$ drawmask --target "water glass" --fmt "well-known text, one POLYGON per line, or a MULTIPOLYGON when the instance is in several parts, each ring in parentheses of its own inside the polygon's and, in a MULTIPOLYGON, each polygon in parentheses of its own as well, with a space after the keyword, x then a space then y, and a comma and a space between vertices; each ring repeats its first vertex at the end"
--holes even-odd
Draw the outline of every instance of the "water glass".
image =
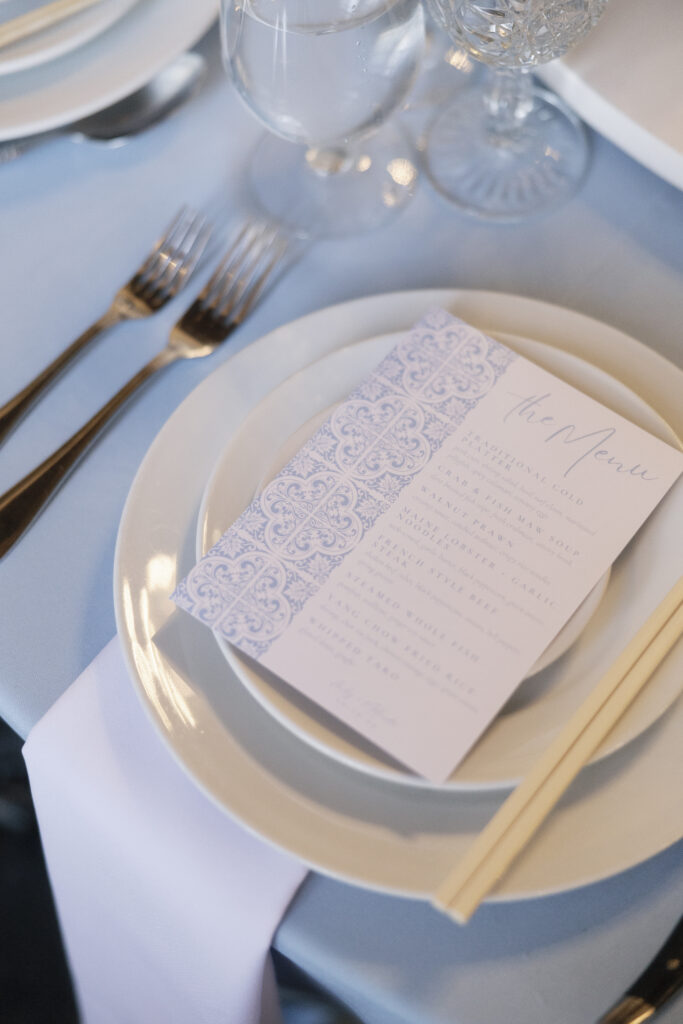
POLYGON ((222 0, 221 19, 224 61, 242 100, 270 131, 257 148, 251 163, 251 185, 259 205, 271 216, 304 234, 322 235, 351 233, 376 225, 401 208, 414 191, 417 174, 412 153, 398 125, 387 124, 387 119, 401 105, 416 75, 424 41, 424 13, 419 0, 222 0))
POLYGON ((579 119, 553 94, 532 83, 530 70, 562 55, 592 28, 605 8, 607 0, 491 0, 486 4, 473 0, 429 0, 435 18, 457 45, 488 66, 489 73, 484 83, 464 94, 436 120, 428 142, 426 164, 429 176, 439 191, 467 212, 495 220, 517 220, 551 208, 566 200, 575 190, 585 174, 588 156, 587 138, 579 119))

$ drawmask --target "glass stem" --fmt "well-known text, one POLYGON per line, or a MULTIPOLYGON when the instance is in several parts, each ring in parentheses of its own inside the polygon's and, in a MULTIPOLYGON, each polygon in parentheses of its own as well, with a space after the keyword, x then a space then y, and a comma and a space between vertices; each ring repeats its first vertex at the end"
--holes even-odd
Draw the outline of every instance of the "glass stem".
POLYGON ((487 113, 487 126, 491 141, 502 145, 513 142, 519 135, 533 106, 533 86, 529 69, 519 68, 517 69, 492 69, 484 93, 484 102, 487 113))

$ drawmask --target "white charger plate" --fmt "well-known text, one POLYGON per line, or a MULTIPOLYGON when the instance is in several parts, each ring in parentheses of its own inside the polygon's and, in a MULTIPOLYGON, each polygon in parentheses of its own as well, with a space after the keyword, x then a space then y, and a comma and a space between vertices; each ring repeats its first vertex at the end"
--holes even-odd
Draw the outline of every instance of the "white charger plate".
POLYGON ((72 52, 42 65, 4 77, 0 94, 0 141, 17 138, 63 126, 114 103, 143 85, 176 56, 193 45, 208 29, 217 16, 216 0, 140 0, 108 30, 72 52))
POLYGON ((681 86, 683 23, 683 4, 678 0, 611 0, 596 27, 563 58, 538 69, 540 76, 589 124, 636 160, 679 189, 683 189, 683 90, 681 86))
MULTIPOLYGON (((675 491, 652 527, 647 523, 627 549, 628 571, 622 570, 620 561, 603 607, 599 606, 608 582, 605 577, 555 639, 540 663, 550 667, 526 680, 445 785, 455 789, 511 787, 525 774, 624 647, 620 617, 625 613, 629 626, 647 618, 649 594, 630 589, 630 580, 646 575, 652 564, 677 547, 683 553, 680 525, 683 520, 683 487, 675 491)), ((316 415, 345 397, 397 343, 401 335, 388 334, 339 350, 295 374, 267 396, 252 412, 221 454, 206 489, 198 517, 197 559, 207 552, 244 510, 264 482, 276 473, 317 428, 316 415), (272 457, 292 433, 295 443, 285 445, 287 455, 272 457), (308 421, 309 431, 300 431, 308 421)), ((442 788, 414 775, 282 681, 217 636, 217 642, 234 671, 265 709, 303 740, 350 767, 404 785, 442 788)), ((572 355, 537 342, 496 332, 498 339, 672 445, 679 446, 676 434, 641 398, 602 371, 572 355)), ((649 727, 677 698, 683 687, 683 678, 673 669, 661 672, 603 742, 592 760, 598 760, 618 749, 649 727)))
MULTIPOLYGON (((100 0, 96 4, 54 25, 0 49, 0 75, 12 73, 39 65, 65 54, 81 46, 110 27, 140 0, 100 0)), ((0 24, 44 5, 48 0, 6 0, 0 3, 0 24)))
MULTIPOLYGON (((373 335, 405 329, 433 305, 443 306, 489 333, 505 331, 544 341, 594 361, 638 390, 679 433, 683 433, 682 372, 644 346, 607 325, 545 303, 495 293, 427 290, 375 296, 329 308, 282 327, 248 347, 211 374, 173 414, 151 447, 134 482, 122 518, 115 558, 114 591, 118 630, 131 678, 147 713, 176 760, 211 800, 250 830, 323 872, 367 887, 418 897, 429 896, 497 808, 503 795, 494 792, 461 794, 397 786, 346 768, 301 742, 263 710, 230 670, 208 630, 174 607, 168 595, 194 563, 196 513, 207 478, 228 437, 258 402, 289 374, 335 349, 373 335)), ((679 702, 648 731, 615 755, 585 770, 527 850, 520 856, 492 899, 517 899, 570 889, 619 872, 664 849, 683 836, 683 791, 680 785, 680 747, 683 734, 683 702, 679 702)), ((659 580, 632 581, 650 589, 653 609, 683 568, 671 557, 659 580)), ((683 650, 669 655, 679 673, 683 665, 683 650)))

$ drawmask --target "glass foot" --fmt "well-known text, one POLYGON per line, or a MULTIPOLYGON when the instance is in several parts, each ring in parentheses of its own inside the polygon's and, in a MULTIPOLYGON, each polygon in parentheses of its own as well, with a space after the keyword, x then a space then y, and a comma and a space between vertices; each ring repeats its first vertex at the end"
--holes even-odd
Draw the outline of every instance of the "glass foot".
POLYGON ((555 95, 535 85, 529 90, 528 108, 523 119, 510 130, 497 131, 495 118, 486 104, 484 91, 477 87, 459 95, 457 103, 447 109, 435 122, 430 133, 425 158, 425 172, 438 191, 465 212, 495 221, 517 221, 538 213, 546 212, 566 201, 578 189, 588 164, 588 142, 582 123, 555 95))
POLYGON ((250 171, 250 187, 257 206, 270 217, 301 237, 322 237, 352 235, 380 226, 397 214, 413 196, 417 185, 418 174, 413 149, 398 125, 388 124, 368 139, 356 143, 348 150, 307 150, 272 135, 264 136, 253 153, 250 171))

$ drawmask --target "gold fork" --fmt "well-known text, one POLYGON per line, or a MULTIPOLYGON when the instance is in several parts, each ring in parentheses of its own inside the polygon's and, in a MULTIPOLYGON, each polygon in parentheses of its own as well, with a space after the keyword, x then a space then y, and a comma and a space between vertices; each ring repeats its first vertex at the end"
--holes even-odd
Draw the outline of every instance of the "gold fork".
POLYGON ((116 294, 108 310, 62 352, 24 388, 0 408, 0 444, 20 418, 29 410, 39 397, 57 378, 70 362, 85 349, 87 345, 106 330, 125 320, 138 319, 154 314, 177 294, 192 274, 211 234, 206 217, 190 208, 183 206, 150 254, 130 279, 116 294))
POLYGON ((0 557, 7 553, 33 521, 76 464, 97 438, 104 427, 135 391, 158 371, 180 359, 203 357, 212 353, 244 319, 273 279, 277 267, 281 270, 290 242, 272 226, 252 222, 240 230, 221 263, 202 292, 172 329, 166 346, 136 374, 75 434, 35 469, 0 497, 0 557))

